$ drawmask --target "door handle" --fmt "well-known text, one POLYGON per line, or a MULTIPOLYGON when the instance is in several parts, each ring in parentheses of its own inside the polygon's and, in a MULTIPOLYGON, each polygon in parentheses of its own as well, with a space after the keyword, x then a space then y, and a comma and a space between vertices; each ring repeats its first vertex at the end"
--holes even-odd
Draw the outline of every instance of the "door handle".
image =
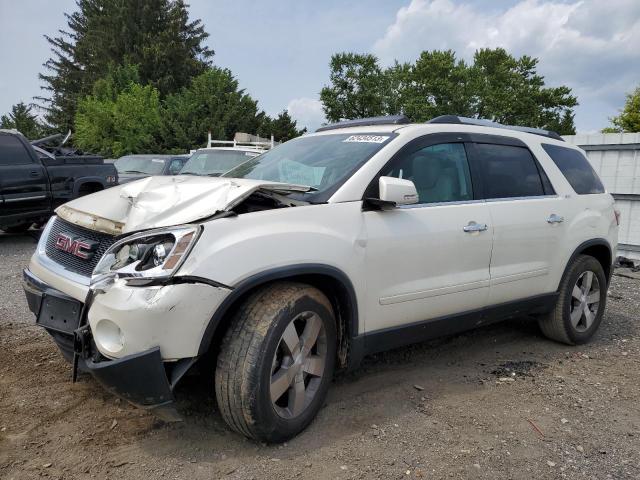
POLYGON ((547 222, 550 224, 561 223, 564 221, 564 217, 560 216, 556 214, 552 214, 548 217, 547 222))
POLYGON ((38 177, 40 176, 40 172, 36 171, 31 171, 30 174, 31 177, 38 177))
POLYGON ((467 225, 463 227, 463 231, 469 233, 477 232, 486 231, 488 228, 487 224, 479 224, 474 221, 470 221, 467 225))

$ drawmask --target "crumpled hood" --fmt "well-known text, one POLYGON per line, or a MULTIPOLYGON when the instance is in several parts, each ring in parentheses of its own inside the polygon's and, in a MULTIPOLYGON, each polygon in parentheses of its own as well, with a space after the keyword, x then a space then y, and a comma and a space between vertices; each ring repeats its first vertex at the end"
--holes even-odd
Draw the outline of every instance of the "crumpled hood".
POLYGON ((218 212, 232 209, 257 190, 286 193, 310 191, 308 186, 295 185, 257 180, 183 175, 149 177, 105 190, 73 200, 57 208, 55 213, 65 220, 83 227, 115 235, 151 228, 163 227, 192 222, 208 217, 218 212))

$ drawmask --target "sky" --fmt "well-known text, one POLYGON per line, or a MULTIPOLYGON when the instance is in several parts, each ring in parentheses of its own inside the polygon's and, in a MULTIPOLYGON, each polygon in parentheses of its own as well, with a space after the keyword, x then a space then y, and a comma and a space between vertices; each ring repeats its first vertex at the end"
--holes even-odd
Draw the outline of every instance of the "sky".
MULTIPOLYGON (((212 63, 231 70, 244 88, 270 116, 286 109, 299 124, 313 130, 325 121, 318 93, 328 81, 330 56, 334 53, 344 51, 375 54, 384 66, 398 61, 414 61, 422 50, 453 49, 460 58, 470 60, 476 48, 502 47, 515 55, 528 55, 540 58, 538 72, 544 76, 548 86, 568 85, 578 97, 575 122, 579 132, 594 132, 608 125, 608 118, 617 114, 624 103, 625 95, 640 85, 640 0, 371 0, 343 1, 279 0, 267 2, 254 0, 191 0, 189 10, 192 19, 201 18, 210 37, 206 43, 217 52, 212 63)), ((31 102, 34 96, 41 94, 38 74, 51 53, 43 35, 54 35, 66 26, 64 14, 76 9, 75 0, 0 0, 0 114, 5 114, 17 101, 31 102)))

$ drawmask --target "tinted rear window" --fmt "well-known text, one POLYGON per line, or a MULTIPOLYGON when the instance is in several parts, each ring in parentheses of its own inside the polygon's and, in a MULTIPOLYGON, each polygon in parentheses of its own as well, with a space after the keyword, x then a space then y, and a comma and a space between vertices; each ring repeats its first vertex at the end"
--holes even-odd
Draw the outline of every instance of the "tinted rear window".
POLYGON ((480 162, 480 167, 483 177, 483 183, 486 199, 540 196, 545 195, 541 178, 535 160, 527 148, 512 146, 488 144, 476 144, 475 148, 480 162))
POLYGON ((586 158, 580 151, 555 145, 547 144, 541 144, 544 149, 558 167, 577 194, 595 194, 604 193, 604 187, 594 170, 586 158))

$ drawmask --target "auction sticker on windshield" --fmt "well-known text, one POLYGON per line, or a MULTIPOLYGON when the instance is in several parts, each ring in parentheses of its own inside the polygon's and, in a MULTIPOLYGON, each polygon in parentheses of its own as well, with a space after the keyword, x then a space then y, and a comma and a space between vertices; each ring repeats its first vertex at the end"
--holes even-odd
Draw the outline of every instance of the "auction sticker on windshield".
POLYGON ((370 135, 351 135, 342 142, 347 142, 370 143, 382 143, 386 141, 390 136, 370 135))

